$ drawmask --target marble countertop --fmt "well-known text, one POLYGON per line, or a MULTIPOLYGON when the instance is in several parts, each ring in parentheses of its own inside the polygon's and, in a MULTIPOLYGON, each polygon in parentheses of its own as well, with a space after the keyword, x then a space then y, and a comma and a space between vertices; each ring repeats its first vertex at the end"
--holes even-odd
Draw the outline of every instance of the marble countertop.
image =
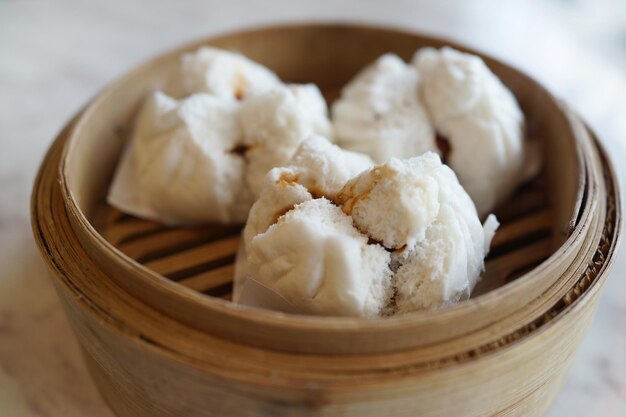
MULTIPOLYGON (((609 149, 623 178, 626 167, 626 37, 626 4, 619 0, 539 0, 534 2, 485 0, 465 1, 362 1, 357 8, 352 1, 323 1, 277 0, 265 2, 243 0, 170 2, 165 0, 88 2, 84 1, 0 0, 0 249, 0 417, 88 416, 112 417, 88 377, 77 346, 32 239, 29 222, 29 196, 36 169, 55 134, 82 105, 109 81, 153 54, 186 41, 224 31, 276 22, 314 20, 355 20, 395 26, 442 35, 491 53, 535 76, 584 116, 609 149)), ((626 416, 626 259, 620 254, 603 294, 598 314, 576 357, 563 388, 548 417, 626 416)))

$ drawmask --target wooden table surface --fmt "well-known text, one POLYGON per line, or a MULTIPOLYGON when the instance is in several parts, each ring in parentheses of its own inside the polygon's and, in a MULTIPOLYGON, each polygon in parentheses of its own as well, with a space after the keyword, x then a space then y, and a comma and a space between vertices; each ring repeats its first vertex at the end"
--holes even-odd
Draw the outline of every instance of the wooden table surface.
MULTIPOLYGON (((493 54, 533 74, 582 113, 599 134, 619 165, 621 176, 626 168, 626 73, 618 68, 626 68, 626 5, 619 0, 500 2, 496 0, 456 1, 451 0, 363 2, 356 8, 354 2, 281 0, 266 2, 241 1, 131 2, 112 0, 106 2, 21 0, 0 0, 0 239, 0 417, 112 417, 88 377, 77 346, 31 237, 28 209, 30 189, 38 165, 50 141, 68 118, 107 82, 149 56, 182 42, 222 31, 279 21, 352 19, 421 30, 453 38, 493 54)), ((626 259, 620 255, 602 298, 600 309, 549 417, 626 416, 626 259)))

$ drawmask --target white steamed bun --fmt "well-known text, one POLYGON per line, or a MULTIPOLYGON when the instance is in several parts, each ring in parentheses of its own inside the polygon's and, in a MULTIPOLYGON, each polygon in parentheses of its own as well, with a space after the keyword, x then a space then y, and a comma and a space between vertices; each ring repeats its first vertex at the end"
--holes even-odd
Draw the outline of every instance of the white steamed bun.
POLYGON ((306 84, 277 88, 251 98, 242 103, 239 115, 243 131, 242 144, 246 149, 245 154, 248 165, 246 176, 247 182, 256 198, 264 176, 271 168, 284 165, 291 158, 302 141, 311 134, 316 134, 329 137, 331 133, 326 104, 318 88, 312 84, 306 84))
POLYGON ((348 180, 355 175, 367 169, 373 165, 373 161, 365 155, 344 150, 333 144, 323 137, 314 134, 302 143, 291 160, 286 167, 274 168, 264 177, 259 198, 252 207, 244 231, 244 242, 248 242, 256 235, 263 232, 281 216, 297 204, 316 197, 325 196, 329 198, 334 198, 348 180))
POLYGON ((491 71, 479 57, 445 47, 439 50, 425 48, 417 52, 413 61, 421 76, 420 93, 438 133, 449 142, 450 150, 447 161, 459 178, 461 183, 474 201, 482 217, 511 194, 521 179, 525 152, 523 132, 524 117, 513 95, 491 71))
POLYGON ((148 100, 137 119, 132 138, 115 175, 108 197, 108 202, 126 212, 172 225, 205 222, 240 222, 245 220, 252 199, 244 185, 245 163, 242 157, 231 152, 236 145, 241 133, 235 104, 207 94, 197 94, 178 101, 158 91, 148 100))
POLYGON ((407 64, 395 55, 385 54, 362 71, 343 89, 340 99, 332 105, 333 126, 336 139, 341 146, 369 154, 376 162, 381 163, 392 157, 404 159, 419 155, 430 150, 441 154, 452 168, 476 205, 479 215, 483 217, 510 195, 524 177, 522 170, 526 152, 523 134, 524 117, 514 97, 479 57, 447 48, 440 49, 424 48, 416 52, 412 64, 407 64))
POLYGON ((182 77, 189 90, 197 92, 179 101, 157 91, 146 103, 136 123, 133 135, 118 167, 108 197, 109 203, 126 212, 172 225, 216 222, 223 223, 240 223, 245 221, 252 202, 258 197, 264 176, 272 168, 287 163, 307 136, 318 134, 332 138, 327 106, 316 85, 284 85, 267 69, 238 54, 213 48, 202 48, 195 53, 182 57, 182 77))
MULTIPOLYGON (((327 183, 322 177, 310 182, 302 167, 293 166, 273 169, 266 177, 260 198, 253 206, 244 234, 244 240, 251 277, 280 296, 299 312, 311 314, 362 316, 368 317, 409 312, 440 307, 466 298, 479 278, 490 243, 498 224, 492 215, 481 225, 474 205, 450 168, 442 164, 437 154, 429 153, 406 160, 392 159, 384 164, 357 170, 337 193, 335 184, 327 189, 318 185, 327 183)), ((329 144, 325 144, 337 153, 345 152, 329 144)), ((335 168, 308 172, 334 172, 335 168)), ((299 151, 308 147, 305 141, 299 151)), ((290 164, 299 159, 297 154, 290 164)))
POLYGON ((418 96, 418 73, 415 67, 407 64, 396 55, 386 54, 364 69, 342 90, 341 97, 332 105, 333 126, 337 142, 344 148, 369 154, 378 163, 383 163, 391 157, 407 157, 419 155, 429 150, 436 150, 433 130, 418 96))
POLYGON ((254 237, 246 247, 250 267, 256 280, 279 294, 302 313, 344 316, 361 316, 370 317, 378 315, 388 301, 391 295, 389 260, 391 255, 379 244, 368 244, 368 239, 353 226, 351 218, 325 198, 304 201, 282 216, 265 232, 254 237))
POLYGON ((201 47, 197 51, 183 55, 181 62, 181 75, 183 86, 187 94, 200 93, 207 93, 224 99, 241 100, 253 95, 281 86, 281 81, 272 71, 238 53, 212 47, 201 47))
POLYGON ((371 238, 382 243, 387 248, 393 250, 395 301, 394 311, 401 313, 436 307, 454 302, 468 296, 483 270, 485 257, 498 224, 492 214, 482 226, 473 203, 458 181, 453 171, 441 162, 436 154, 430 152, 421 156, 405 160, 393 159, 362 173, 347 183, 338 198, 344 212, 352 217, 356 227, 371 238))

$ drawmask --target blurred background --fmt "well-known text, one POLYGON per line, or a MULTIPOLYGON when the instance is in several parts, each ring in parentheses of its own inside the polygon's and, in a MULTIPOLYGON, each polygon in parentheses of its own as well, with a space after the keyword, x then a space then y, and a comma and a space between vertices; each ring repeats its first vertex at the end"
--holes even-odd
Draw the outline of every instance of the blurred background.
MULTIPOLYGON (((111 417, 87 376, 77 348, 33 242, 30 231, 28 200, 36 169, 52 139, 70 117, 108 82, 152 55, 190 40, 236 29, 282 22, 315 21, 356 21, 399 27, 446 37, 491 54, 534 76, 584 117, 608 148, 622 176, 626 173, 626 0, 438 0, 333 1, 329 0, 215 1, 138 1, 0 0, 0 221, 0 417, 71 416, 111 417)), ((549 417, 626 416, 626 259, 620 256, 603 296, 599 312, 549 417)))

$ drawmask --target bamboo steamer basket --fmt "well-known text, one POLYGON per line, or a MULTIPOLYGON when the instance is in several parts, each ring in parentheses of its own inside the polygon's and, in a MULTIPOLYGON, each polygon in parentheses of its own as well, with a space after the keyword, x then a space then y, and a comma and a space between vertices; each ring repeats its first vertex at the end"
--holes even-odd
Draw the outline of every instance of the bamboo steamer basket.
POLYGON ((523 186, 498 212, 502 225, 496 236, 484 277, 473 298, 448 309, 377 320, 293 316, 234 304, 228 301, 239 228, 211 226, 192 229, 170 229, 116 212, 102 203, 116 163, 131 126, 133 114, 147 91, 174 85, 179 55, 204 43, 238 50, 272 68, 286 81, 317 83, 329 99, 354 73, 383 52, 395 52, 407 59, 420 46, 459 45, 395 30, 347 25, 305 25, 279 27, 234 34, 190 45, 150 61, 103 91, 60 134, 44 161, 33 191, 32 212, 34 233, 91 372, 105 399, 120 416, 271 416, 424 415, 430 416, 543 415, 557 391, 571 358, 593 316, 600 291, 613 260, 621 226, 620 199, 611 165, 584 124, 532 79, 499 62, 484 56, 489 66, 515 94, 527 117, 529 134, 541 141, 546 167, 538 178, 523 186))
MULTIPOLYGON (((530 135, 548 138, 542 141, 546 157, 554 162, 546 165, 546 173, 536 186, 523 191, 499 216, 503 221, 510 217, 520 220, 500 229, 494 245, 504 246, 503 255, 488 265, 483 287, 503 287, 443 313, 427 313, 385 321, 337 320, 292 317, 261 311, 251 314, 249 309, 199 294, 224 295, 232 274, 232 257, 238 245, 237 229, 212 227, 207 231, 167 231, 164 238, 160 224, 119 217, 102 203, 111 176, 130 129, 135 111, 150 90, 169 86, 177 75, 180 53, 197 49, 201 42, 160 57, 131 73, 101 94, 85 111, 72 130, 61 161, 61 187, 70 220, 81 242, 118 285, 144 302, 185 323, 236 341, 276 349, 314 353, 375 352, 443 342, 456 336, 481 329, 493 336, 494 326, 504 330, 496 321, 521 309, 528 311, 527 305, 541 295, 547 303, 558 289, 552 278, 572 263, 589 228, 590 203, 580 214, 580 228, 575 228, 588 182, 583 153, 569 116, 550 95, 533 81, 513 69, 486 57, 487 62, 515 93, 527 114, 530 135), (553 252, 552 262, 543 263, 509 287, 498 285, 515 273, 540 263, 553 252), (193 239, 208 242, 204 245, 193 246, 193 239), (518 251, 508 250, 512 244, 518 251)), ((450 43, 392 31, 340 26, 310 26, 281 28, 231 35, 210 42, 214 45, 238 50, 274 69, 285 81, 313 81, 331 97, 359 70, 382 53, 393 51, 408 59, 418 47, 429 45, 441 46, 450 43)), ((598 198, 594 188, 589 198, 598 198)))

